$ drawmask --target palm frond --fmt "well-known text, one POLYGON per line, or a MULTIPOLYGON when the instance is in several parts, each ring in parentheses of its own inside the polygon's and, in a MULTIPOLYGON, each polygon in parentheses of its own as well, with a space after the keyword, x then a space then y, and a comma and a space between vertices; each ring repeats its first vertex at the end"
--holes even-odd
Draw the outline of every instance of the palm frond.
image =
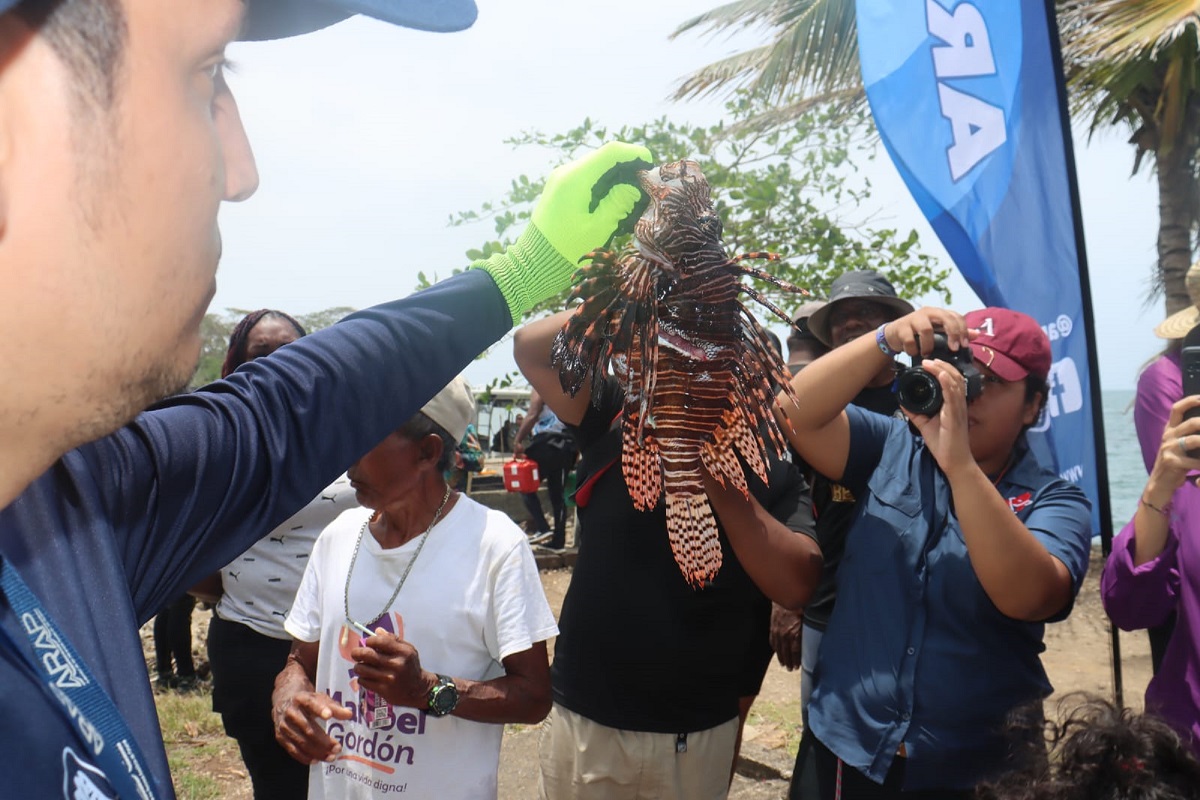
POLYGON ((669 37, 673 39, 684 33, 697 29, 705 30, 711 33, 734 28, 744 28, 759 24, 774 24, 782 12, 780 6, 789 5, 785 0, 735 0, 682 22, 669 37))
POLYGON ((1157 58, 1162 51, 1189 34, 1194 38, 1200 25, 1200 4, 1193 0, 1072 0, 1059 3, 1059 16, 1075 33, 1065 48, 1073 51, 1078 57, 1104 59, 1157 58))
POLYGON ((747 88, 755 75, 759 73, 770 54, 773 45, 765 45, 737 53, 702 67, 681 81, 672 97, 679 99, 705 96, 718 91, 732 93, 738 89, 747 88))
POLYGON ((1196 124, 1197 91, 1200 86, 1200 60, 1197 56, 1197 32, 1200 28, 1200 4, 1195 0, 1059 0, 1058 15, 1073 110, 1089 117, 1090 132, 1122 122, 1137 130, 1135 172, 1147 150, 1168 151, 1191 140, 1187 126, 1196 124))
POLYGON ((710 31, 727 30, 761 24, 772 32, 770 43, 735 55, 696 71, 682 80, 673 95, 673 99, 684 99, 714 92, 731 92, 744 87, 780 99, 796 94, 814 96, 829 92, 862 91, 859 63, 854 0, 738 0, 685 22, 674 35, 700 27, 710 31))
POLYGON ((778 129, 794 124, 802 117, 817 108, 822 108, 831 114, 831 125, 862 115, 867 111, 866 97, 862 91, 840 90, 810 97, 788 101, 751 116, 729 127, 727 135, 736 135, 748 132, 760 133, 778 129))

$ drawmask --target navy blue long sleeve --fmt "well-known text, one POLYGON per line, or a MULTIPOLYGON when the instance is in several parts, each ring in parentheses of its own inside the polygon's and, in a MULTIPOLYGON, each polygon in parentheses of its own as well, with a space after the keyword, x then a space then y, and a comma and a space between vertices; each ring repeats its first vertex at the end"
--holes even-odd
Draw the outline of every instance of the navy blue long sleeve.
MULTIPOLYGON (((471 270, 402 300, 371 308, 244 366, 227 379, 157 405, 114 434, 70 452, 0 514, 0 555, 17 569, 119 707, 145 755, 163 796, 173 796, 137 629, 171 598, 230 560, 310 500, 338 474, 407 419, 473 359, 507 331, 512 323, 505 301, 487 273, 471 270)), ((11 649, 0 648, 0 737, 16 765, 0 788, 0 797, 55 797, 90 758, 59 709, 48 704, 11 649)), ((0 598, 0 624, 22 645, 25 637, 8 603, 0 598)))

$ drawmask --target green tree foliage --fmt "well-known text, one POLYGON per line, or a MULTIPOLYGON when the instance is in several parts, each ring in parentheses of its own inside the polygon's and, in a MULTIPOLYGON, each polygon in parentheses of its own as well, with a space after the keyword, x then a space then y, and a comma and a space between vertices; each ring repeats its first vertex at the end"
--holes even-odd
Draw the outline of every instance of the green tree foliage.
MULTIPOLYGON (((762 133, 737 124, 761 111, 768 102, 741 92, 727 104, 727 120, 710 127, 696 127, 661 118, 645 125, 610 129, 589 119, 562 134, 525 133, 508 141, 515 146, 540 146, 553 151, 559 164, 613 139, 647 145, 660 164, 688 157, 698 161, 712 188, 716 207, 724 225, 724 242, 729 255, 764 250, 782 254, 782 262, 763 264, 770 273, 823 297, 831 280, 843 271, 870 268, 887 275, 905 296, 911 298, 939 290, 949 300, 944 284, 949 272, 937 270, 931 257, 919 251, 916 232, 873 226, 861 211, 869 199, 870 183, 857 171, 854 160, 870 157, 851 124, 830 125, 827 117, 812 111, 791 127, 762 133)), ((520 175, 502 199, 450 217, 453 226, 491 222, 495 237, 466 252, 472 262, 503 250, 526 225, 545 178, 520 175)), ((756 288, 786 311, 804 299, 759 282, 756 288)), ((530 315, 559 310, 567 304, 566 293, 531 311, 530 315)), ((628 243, 628 237, 613 242, 615 248, 628 243)), ((431 281, 422 273, 420 289, 431 281)))
MULTIPOLYGON (((201 322, 201 354, 189 388, 194 389, 218 379, 228 348, 231 335, 238 322, 250 312, 242 309, 227 309, 225 314, 207 313, 201 322)), ((309 334, 328 327, 355 310, 349 307, 334 307, 323 310, 294 316, 309 334)))

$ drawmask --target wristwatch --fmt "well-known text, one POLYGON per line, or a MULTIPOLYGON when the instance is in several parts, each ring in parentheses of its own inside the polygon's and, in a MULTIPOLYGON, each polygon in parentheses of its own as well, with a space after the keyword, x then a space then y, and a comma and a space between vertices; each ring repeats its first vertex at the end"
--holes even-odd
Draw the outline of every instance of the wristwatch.
POLYGON ((428 712, 434 717, 443 717, 451 713, 457 705, 459 698, 458 690, 452 678, 441 674, 437 674, 438 682, 428 691, 428 712))

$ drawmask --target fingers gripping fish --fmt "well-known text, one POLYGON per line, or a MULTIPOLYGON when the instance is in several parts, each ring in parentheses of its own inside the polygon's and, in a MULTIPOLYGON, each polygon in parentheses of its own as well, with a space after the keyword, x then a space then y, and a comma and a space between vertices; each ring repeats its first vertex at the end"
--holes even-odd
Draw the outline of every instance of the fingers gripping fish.
POLYGON ((741 278, 749 276, 789 291, 808 293, 741 262, 756 258, 778 260, 773 253, 752 253, 730 259, 721 244, 722 224, 713 207, 708 184, 696 162, 684 160, 639 173, 640 184, 651 200, 635 227, 635 244, 621 252, 597 251, 577 275, 571 299, 582 301, 555 340, 551 354, 564 390, 574 396, 590 376, 593 397, 599 399, 603 380, 611 368, 624 387, 622 470, 636 509, 649 512, 665 494, 668 536, 676 562, 690 584, 701 588, 715 577, 723 561, 716 521, 703 487, 702 470, 748 497, 748 488, 738 454, 765 483, 768 442, 780 456, 787 445, 771 411, 777 385, 795 402, 784 364, 739 296, 746 294, 786 321, 787 315, 741 278))

